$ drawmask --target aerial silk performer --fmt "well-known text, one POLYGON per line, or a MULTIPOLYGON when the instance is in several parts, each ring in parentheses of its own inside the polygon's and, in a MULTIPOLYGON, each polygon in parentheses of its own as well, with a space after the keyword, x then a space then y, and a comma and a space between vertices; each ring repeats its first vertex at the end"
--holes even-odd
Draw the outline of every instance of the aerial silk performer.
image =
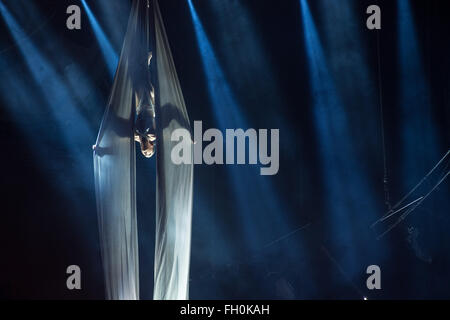
POLYGON ((103 117, 94 150, 94 168, 99 230, 107 299, 121 299, 130 300, 139 299, 139 259, 136 205, 136 140, 139 145, 141 156, 150 157, 155 154, 156 160, 156 221, 154 275, 154 299, 184 300, 188 295, 193 187, 193 160, 192 143, 189 143, 191 162, 175 164, 171 161, 171 150, 178 142, 170 140, 174 130, 181 129, 191 132, 189 119, 157 0, 133 0, 132 7, 121 53, 106 111, 103 117))

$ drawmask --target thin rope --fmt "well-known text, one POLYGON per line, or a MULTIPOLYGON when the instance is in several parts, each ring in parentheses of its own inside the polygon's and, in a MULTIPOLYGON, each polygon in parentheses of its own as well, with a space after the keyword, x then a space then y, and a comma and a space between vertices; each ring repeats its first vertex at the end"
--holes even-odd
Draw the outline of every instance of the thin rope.
POLYGON ((406 200, 422 183, 426 181, 431 174, 438 168, 447 157, 450 153, 450 150, 447 151, 447 152, 432 169, 428 173, 422 180, 401 199, 394 207, 394 209, 401 205, 405 199, 406 200))
POLYGON ((450 154, 450 150, 447 151, 447 152, 438 162, 420 181, 417 185, 416 185, 404 196, 384 215, 380 219, 373 223, 371 227, 373 227, 378 223, 385 220, 389 217, 390 217, 396 213, 402 211, 402 209, 398 210, 394 212, 395 208, 396 209, 419 188, 444 161, 450 154))
POLYGON ((399 224, 410 214, 424 201, 443 183, 450 174, 450 172, 447 172, 429 192, 422 197, 421 196, 421 200, 416 203, 416 205, 411 208, 402 215, 400 217, 395 223, 390 226, 387 230, 377 237, 377 240, 381 239, 384 236, 397 226, 399 224))
POLYGON ((51 14, 50 14, 49 18, 43 21, 36 27, 30 32, 26 34, 23 38, 17 39, 17 41, 14 41, 14 43, 0 50, 0 55, 14 47, 18 46, 23 42, 27 41, 31 41, 31 38, 47 25, 55 16, 57 12, 58 11, 55 11, 51 14))
POLYGON ((408 208, 417 202, 421 200, 422 200, 423 197, 422 196, 417 199, 414 200, 401 208, 394 211, 383 218, 382 217, 379 221, 381 222, 386 220, 400 212, 408 208))
POLYGON ((388 212, 392 211, 392 207, 390 201, 389 182, 387 162, 386 147, 385 137, 384 114, 383 99, 382 76, 381 55, 380 34, 381 30, 377 30, 377 48, 378 70, 378 79, 379 95, 380 113, 381 133, 382 143, 383 165, 383 169, 384 173, 383 176, 384 196, 385 204, 388 210, 388 212))

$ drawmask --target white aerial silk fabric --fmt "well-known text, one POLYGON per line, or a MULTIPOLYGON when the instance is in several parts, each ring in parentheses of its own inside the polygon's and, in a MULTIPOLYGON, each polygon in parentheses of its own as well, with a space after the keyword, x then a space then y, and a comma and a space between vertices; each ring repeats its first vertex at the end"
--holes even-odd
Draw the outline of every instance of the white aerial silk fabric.
POLYGON ((188 299, 188 291, 193 185, 193 164, 174 165, 170 157, 171 149, 175 142, 170 140, 173 130, 183 127, 190 132, 189 120, 181 90, 157 2, 144 0, 134 0, 132 7, 122 50, 107 108, 101 124, 94 151, 94 172, 101 251, 105 277, 106 299, 139 300, 139 265, 136 202, 134 122, 136 107, 135 93, 145 85, 149 78, 148 69, 146 64, 149 50, 153 47, 153 55, 156 62, 156 122, 157 144, 156 152, 157 172, 156 241, 155 245, 154 282, 154 299, 188 299), (153 36, 155 43, 151 44, 153 36))
POLYGON ((154 299, 188 299, 192 208, 193 188, 193 144, 189 144, 191 158, 189 164, 175 165, 171 160, 171 151, 176 142, 171 141, 172 132, 177 129, 185 129, 190 133, 189 119, 163 23, 157 0, 155 2, 155 34, 157 77, 156 115, 157 125, 157 175, 157 199, 155 256, 154 299))

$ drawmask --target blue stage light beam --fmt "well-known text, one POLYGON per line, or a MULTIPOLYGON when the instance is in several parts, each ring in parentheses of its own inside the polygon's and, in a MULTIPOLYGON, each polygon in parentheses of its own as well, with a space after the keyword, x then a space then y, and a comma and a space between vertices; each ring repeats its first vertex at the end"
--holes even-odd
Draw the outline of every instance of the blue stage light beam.
MULTIPOLYGON (((254 166, 227 166, 227 172, 235 198, 238 204, 239 210, 237 217, 242 223, 242 233, 247 239, 246 245, 252 250, 261 249, 263 244, 273 240, 274 235, 283 235, 288 230, 283 216, 278 213, 283 211, 283 206, 273 198, 276 193, 271 191, 271 186, 264 180, 268 177, 261 177, 254 166), (256 181, 250 190, 245 184, 249 181, 256 181), (266 232, 262 231, 270 224, 272 228, 266 232)), ((188 0, 200 53, 202 58, 203 68, 207 80, 208 94, 213 107, 213 113, 219 128, 224 132, 228 128, 247 128, 247 122, 234 96, 203 27, 191 0, 188 0)))
POLYGON ((341 255, 341 264, 350 277, 357 276, 361 270, 358 257, 363 256, 368 246, 373 245, 369 234, 365 231, 371 217, 377 216, 371 190, 367 183, 366 178, 361 175, 362 170, 361 163, 356 155, 349 130, 348 118, 332 75, 327 64, 327 59, 310 9, 306 0, 300 0, 301 16, 303 23, 305 47, 307 52, 312 102, 312 111, 319 143, 319 154, 323 175, 325 215, 329 218, 327 226, 331 235, 331 243, 328 245, 337 250, 341 247, 347 247, 346 253, 341 255), (360 243, 365 243, 361 247, 360 243))
MULTIPOLYGON (((381 134, 373 134, 381 131, 379 118, 380 110, 380 93, 377 72, 372 72, 368 66, 378 62, 377 60, 371 61, 368 56, 368 41, 364 41, 362 34, 365 28, 360 28, 359 10, 352 1, 317 0, 322 13, 321 25, 323 29, 323 47, 328 48, 324 53, 329 74, 333 77, 336 92, 338 92, 342 110, 347 119, 346 134, 345 138, 352 142, 353 152, 358 162, 363 162, 369 159, 382 159, 382 143, 381 134)), ((367 171, 361 168, 361 172, 355 172, 365 180, 369 180, 370 176, 367 171)), ((374 187, 381 188, 380 180, 373 183, 374 187)), ((374 193, 373 202, 381 204, 381 200, 377 202, 374 193)), ((375 42, 378 35, 372 32, 375 42)), ((384 208, 377 206, 381 212, 384 208)), ((379 168, 383 166, 380 161, 379 168)), ((374 219, 379 216, 375 214, 374 219)))
MULTIPOLYGON (((0 80, 0 93, 9 113, 17 123, 27 140, 21 147, 29 147, 33 149, 34 159, 49 180, 61 193, 54 196, 62 196, 67 199, 70 210, 60 214, 86 213, 86 202, 76 200, 82 198, 93 200, 92 155, 91 147, 95 140, 96 134, 89 122, 79 110, 98 104, 100 100, 98 94, 92 92, 93 85, 90 80, 76 64, 70 63, 70 57, 63 47, 55 51, 50 50, 45 54, 37 48, 33 41, 52 41, 57 38, 48 27, 44 32, 29 34, 22 27, 21 22, 0 0, 0 14, 16 44, 3 53, 0 63, 8 76, 0 80), (54 159, 54 155, 58 159, 67 159, 66 163, 54 159), (22 58, 23 64, 19 63, 17 55, 22 58), (9 64, 10 58, 16 62, 9 64)), ((75 228, 79 227, 81 232, 86 232, 86 226, 92 226, 93 220, 92 214, 80 214, 72 217, 75 228)), ((42 17, 31 1, 28 5, 28 15, 20 15, 21 19, 42 21, 42 17)), ((97 243, 97 234, 88 231, 84 239, 93 251, 99 249, 91 243, 97 243)), ((43 43, 42 48, 52 47, 56 41, 52 43, 43 43)))
MULTIPOLYGON (((240 111, 241 109, 235 98, 233 93, 221 67, 217 59, 211 44, 206 34, 203 26, 193 5, 192 0, 188 0, 189 5, 191 12, 198 44, 202 58, 203 67, 207 81, 209 97, 212 103, 214 115, 219 128, 224 132, 228 128, 239 128, 246 129, 248 122, 245 117, 240 111)), ((244 207, 248 207, 248 201, 242 201, 244 207)), ((236 184, 242 185, 242 181, 236 184)))
MULTIPOLYGON (((41 91, 47 103, 51 108, 52 113, 61 127, 73 126, 73 132, 68 132, 68 130, 62 130, 62 134, 66 135, 67 143, 69 144, 68 149, 76 147, 74 132, 85 133, 91 133, 91 129, 77 111, 75 106, 72 103, 72 96, 61 77, 54 68, 36 48, 13 17, 5 6, 0 1, 0 12, 8 26, 10 31, 31 74, 36 84, 40 85, 41 91)), ((27 106, 31 112, 34 105, 27 106)))
MULTIPOLYGON (((399 95, 398 96, 399 124, 402 146, 400 147, 401 167, 399 171, 400 185, 402 192, 407 192, 423 178, 430 168, 434 166, 448 147, 445 142, 441 141, 434 124, 433 109, 430 87, 423 63, 423 58, 418 38, 421 34, 416 26, 410 0, 397 0, 397 6, 398 16, 397 20, 398 32, 397 50, 399 95), (440 146, 444 147, 439 151, 440 146)), ((447 232, 447 228, 441 228, 435 225, 440 214, 446 214, 445 210, 449 203, 445 197, 441 198, 439 194, 435 194, 415 211, 422 209, 433 211, 434 220, 429 214, 424 215, 419 212, 409 215, 407 220, 411 229, 420 234, 421 240, 411 244, 412 250, 419 259, 426 259, 427 250, 434 246, 439 247, 438 243, 447 232), (439 205, 431 203, 436 199, 440 199, 439 205)), ((412 288, 422 288, 429 284, 424 283, 425 279, 420 276, 422 269, 412 264, 410 272, 417 275, 411 284, 412 288)), ((414 195, 417 197, 422 194, 423 190, 414 195)))
POLYGON ((412 8, 409 0, 397 0, 398 20, 398 51, 399 75, 399 108, 401 111, 401 121, 403 149, 402 151, 403 165, 401 172, 405 190, 408 190, 419 181, 430 167, 437 162, 441 155, 446 149, 439 151, 439 139, 433 123, 432 104, 429 86, 422 62, 421 48, 419 46, 417 36, 417 29, 414 22, 412 8))
MULTIPOLYGON (((42 139, 45 146, 45 139, 59 142, 58 151, 67 153, 72 160, 70 166, 66 166, 64 173, 77 178, 70 181, 59 176, 54 180, 58 186, 73 198, 79 197, 78 189, 88 190, 92 174, 92 164, 90 147, 85 144, 86 141, 93 140, 95 136, 85 119, 78 113, 77 106, 73 103, 74 95, 66 86, 66 80, 57 71, 54 67, 56 60, 51 63, 37 50, 32 41, 23 30, 20 25, 2 2, 0 2, 0 13, 6 23, 18 49, 31 75, 31 79, 39 90, 36 90, 18 79, 12 76, 9 84, 2 83, 2 94, 7 96, 8 106, 14 116, 23 120, 27 118, 33 119, 42 117, 42 113, 46 115, 45 120, 57 127, 56 137, 45 137, 46 133, 32 132, 27 128, 23 128, 25 133, 30 136, 30 141, 36 141, 37 147, 42 139), (51 113, 47 113, 40 106, 43 105, 48 107, 51 113), (3 89, 7 87, 14 90, 5 93, 3 89), (14 100, 15 96, 22 97, 14 100)), ((52 150, 46 153, 47 147, 36 149, 36 157, 40 158, 40 152, 44 153, 42 157, 51 157, 52 150)), ((60 51, 58 55, 65 54, 60 51)), ((51 131, 54 136, 56 131, 51 131)))
MULTIPOLYGON (((292 149, 292 145, 302 143, 302 137, 294 137, 293 122, 287 122, 283 111, 287 104, 279 82, 273 80, 277 78, 275 70, 276 66, 267 54, 268 50, 259 34, 261 34, 244 4, 234 1, 211 0, 210 3, 214 17, 214 29, 218 36, 216 44, 224 53, 222 57, 222 64, 226 66, 227 74, 232 80, 235 88, 245 88, 247 97, 257 97, 261 107, 258 111, 264 113, 265 124, 271 128, 279 128, 281 137, 279 146, 280 154, 293 156, 297 152, 292 149), (255 79, 258 79, 258 85, 255 87, 255 79)), ((292 194, 285 193, 278 187, 276 179, 258 176, 257 179, 249 174, 246 178, 252 181, 258 181, 254 191, 257 194, 264 194, 264 205, 268 214, 276 212, 276 218, 270 216, 267 220, 278 227, 272 229, 273 233, 266 233, 269 238, 275 239, 291 233, 299 223, 300 217, 305 215, 297 213, 299 208, 293 204, 292 194)), ((278 248, 292 247, 284 252, 300 252, 304 249, 298 240, 303 235, 299 233, 294 236, 292 241, 280 243, 278 248)), ((251 119, 245 117, 246 111, 242 101, 238 111, 242 113, 247 125, 250 125, 252 121, 261 121, 260 115, 251 119)), ((295 178, 284 167, 280 174, 287 178, 295 178)), ((297 163, 300 168, 303 164, 301 158, 297 158, 297 163)), ((290 263, 300 255, 290 256, 290 263)), ((247 190, 247 195, 253 192, 247 190)), ((255 111, 249 109, 250 114, 255 111)), ((266 219, 265 215, 260 218, 266 219)))
POLYGON ((118 54, 113 48, 111 44, 98 22, 88 5, 86 0, 82 0, 82 4, 87 14, 89 20, 93 29, 102 52, 104 58, 108 68, 109 74, 113 77, 116 71, 117 66, 119 58, 118 59, 118 54))
POLYGON ((118 52, 119 54, 123 44, 124 36, 126 31, 128 19, 128 15, 123 13, 130 12, 131 8, 131 1, 122 1, 100 0, 95 0, 95 4, 98 6, 99 10, 97 13, 97 17, 101 17, 103 22, 103 29, 109 40, 115 52, 118 52))
MULTIPOLYGON (((261 103, 264 107, 265 118, 270 120, 271 126, 277 128, 283 128, 283 142, 279 148, 285 148, 284 152, 289 152, 290 146, 298 142, 294 136, 292 127, 290 122, 286 121, 285 115, 279 110, 287 105, 282 90, 278 81, 273 80, 277 78, 275 69, 275 65, 268 55, 256 26, 253 22, 252 18, 247 9, 243 4, 238 1, 234 1, 212 0, 210 1, 213 11, 216 30, 219 34, 218 41, 220 47, 229 54, 224 55, 222 63, 226 67, 227 73, 232 79, 236 87, 243 88, 248 91, 247 96, 260 97, 261 103), (257 87, 255 85, 255 79, 259 79, 257 87), (261 90, 265 91, 263 97, 261 95, 261 90)), ((241 109, 240 112, 245 114, 246 109, 241 109)))
POLYGON ((192 0, 188 0, 189 5, 193 21, 198 44, 202 58, 203 67, 208 83, 208 90, 209 96, 213 104, 215 115, 221 130, 225 130, 227 128, 231 128, 235 126, 244 128, 245 121, 236 109, 237 104, 222 70, 218 62, 209 40, 205 32, 202 24, 192 3, 192 0), (220 106, 228 106, 225 108, 220 106))
MULTIPOLYGON (((198 44, 202 60, 204 72, 207 80, 208 94, 213 106, 214 117, 220 129, 225 132, 226 128, 239 127, 244 128, 244 121, 242 117, 236 110, 237 104, 231 92, 230 88, 220 67, 214 52, 191 0, 188 0, 198 44)), ((238 188, 234 194, 237 197, 239 206, 244 212, 250 210, 248 203, 243 198, 243 194, 240 189, 238 183, 238 188)), ((247 233, 246 237, 254 246, 257 242, 253 235, 247 233)), ((243 232, 250 227, 250 223, 247 219, 243 219, 243 232)))
POLYGON ((373 153, 370 158, 378 157, 380 148, 379 149, 380 136, 373 133, 379 131, 379 118, 367 115, 379 115, 379 88, 377 78, 378 74, 371 71, 378 68, 368 68, 378 62, 368 58, 368 40, 376 41, 377 31, 371 31, 372 38, 368 37, 365 28, 360 28, 360 9, 356 7, 356 3, 351 1, 318 0, 314 2, 318 4, 322 14, 321 24, 323 28, 323 45, 327 48, 326 57, 330 71, 340 80, 336 82, 336 86, 340 93, 345 106, 353 105, 352 112, 346 112, 352 124, 349 129, 356 140, 365 140, 361 145, 366 153, 373 153), (361 106, 360 101, 365 101, 361 106), (355 107, 355 103, 360 104, 355 107))

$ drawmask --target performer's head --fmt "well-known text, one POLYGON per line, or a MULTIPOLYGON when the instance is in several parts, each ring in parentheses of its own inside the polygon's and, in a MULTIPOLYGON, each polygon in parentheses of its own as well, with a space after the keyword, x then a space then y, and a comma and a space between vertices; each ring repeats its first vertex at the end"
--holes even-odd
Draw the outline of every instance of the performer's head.
POLYGON ((141 152, 146 158, 150 158, 155 152, 155 140, 150 138, 139 136, 139 140, 141 148, 141 152))

